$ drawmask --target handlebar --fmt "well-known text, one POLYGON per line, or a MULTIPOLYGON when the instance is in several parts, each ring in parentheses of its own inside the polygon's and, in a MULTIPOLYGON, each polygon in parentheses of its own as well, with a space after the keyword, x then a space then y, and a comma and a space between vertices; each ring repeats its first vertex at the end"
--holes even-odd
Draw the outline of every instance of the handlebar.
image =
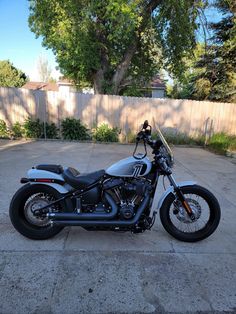
POLYGON ((146 145, 147 144, 153 149, 153 153, 158 153, 159 148, 163 145, 163 142, 160 140, 154 140, 151 138, 152 128, 148 123, 148 122, 149 121, 145 120, 142 127, 142 130, 138 132, 136 139, 136 145, 133 153, 133 157, 137 159, 141 159, 145 158, 147 154, 147 150, 146 145), (136 155, 136 151, 140 141, 143 140, 145 150, 145 154, 141 155, 140 157, 136 155))

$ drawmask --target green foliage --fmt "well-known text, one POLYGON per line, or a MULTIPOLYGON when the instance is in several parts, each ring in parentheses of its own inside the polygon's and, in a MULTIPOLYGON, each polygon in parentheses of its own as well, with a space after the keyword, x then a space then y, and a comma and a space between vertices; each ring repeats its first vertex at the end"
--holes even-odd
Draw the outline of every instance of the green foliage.
POLYGON ((10 133, 11 131, 11 136, 14 138, 22 138, 24 133, 24 130, 22 126, 19 122, 15 122, 17 123, 14 123, 12 127, 10 133))
POLYGON ((106 124, 104 123, 95 129, 95 130, 93 134, 93 139, 97 141, 106 142, 118 142, 118 136, 119 132, 118 128, 111 128, 106 124))
POLYGON ((175 82, 173 87, 169 91, 168 96, 174 98, 187 98, 201 100, 205 100, 207 99, 215 101, 236 102, 236 17, 236 11, 235 0, 218 0, 214 1, 215 8, 222 14, 222 20, 210 24, 212 36, 208 41, 206 47, 199 45, 195 51, 194 56, 183 60, 186 65, 186 70, 183 72, 182 79, 175 82))
MULTIPOLYGON (((45 126, 46 132, 46 138, 53 139, 59 138, 58 137, 58 129, 56 125, 54 124, 56 123, 50 123, 46 122, 45 126)), ((44 126, 42 122, 43 132, 43 137, 45 137, 44 128, 44 126)))
POLYGON ((230 136, 226 134, 221 132, 222 133, 217 133, 213 135, 210 139, 208 143, 208 147, 213 150, 213 151, 221 154, 225 154, 227 150, 236 150, 236 136, 230 136))
POLYGON ((84 140, 89 139, 89 136, 87 128, 83 125, 79 119, 78 120, 74 118, 65 118, 61 123, 62 131, 62 135, 64 139, 73 140, 84 140))
POLYGON ((39 138, 43 137, 43 124, 39 121, 41 120, 37 119, 27 118, 23 125, 24 131, 25 136, 28 138, 39 138))
POLYGON ((141 86, 156 74, 164 62, 172 73, 180 75, 183 71, 182 57, 190 53, 195 43, 195 32, 197 27, 196 18, 205 1, 173 0, 160 1, 152 0, 145 1, 109 0, 80 1, 70 0, 65 1, 53 0, 30 0, 30 11, 29 24, 31 29, 37 37, 42 36, 44 46, 53 50, 63 74, 74 81, 78 86, 95 86, 95 93, 107 93, 114 94, 121 93, 124 88, 131 85, 141 86))
POLYGON ((21 87, 27 82, 27 78, 25 74, 20 70, 14 67, 12 63, 9 62, 11 61, 5 60, 1 61, 0 62, 0 86, 5 87, 21 87))
POLYGON ((44 127, 44 122, 40 121, 39 119, 35 119, 29 118, 24 122, 23 127, 23 132, 26 137, 31 138, 45 138, 54 139, 58 137, 58 129, 54 123, 48 123, 47 121, 44 127), (45 130, 46 132, 46 137, 45 134, 45 130))
POLYGON ((132 132, 133 131, 129 130, 126 136, 126 139, 127 143, 135 143, 136 141, 137 134, 132 132))
POLYGON ((196 73, 192 80, 194 84, 193 97, 200 99, 207 99, 219 101, 236 102, 236 23, 236 13, 235 0, 228 0, 226 1, 220 0, 215 1, 215 7, 220 11, 223 16, 220 22, 211 23, 210 27, 213 33, 213 35, 205 51, 195 65, 196 73))
POLYGON ((132 86, 128 86, 122 90, 121 95, 122 93, 122 96, 138 97, 142 97, 143 95, 142 90, 139 88, 142 86, 136 85, 130 85, 132 86))
MULTIPOLYGON (((200 146, 204 145, 204 138, 203 136, 195 137, 189 136, 186 134, 181 132, 175 131, 168 131, 162 130, 162 132, 166 140, 169 144, 178 145, 200 145, 200 146)), ((155 135, 153 136, 158 137, 158 135, 155 135)))
POLYGON ((194 91, 196 90, 195 85, 196 85, 194 81, 196 76, 201 72, 196 68, 196 64, 200 59, 201 55, 205 52, 205 48, 203 44, 198 43, 190 56, 183 58, 182 62, 184 63, 184 70, 179 78, 175 78, 172 85, 168 84, 167 87, 167 97, 177 99, 201 99, 198 97, 206 98, 205 89, 206 84, 202 81, 198 83, 199 89, 199 93, 202 92, 201 96, 197 95, 193 96, 194 91), (203 85, 201 89, 200 84, 203 85))
POLYGON ((199 1, 195 2, 191 1, 167 0, 169 1, 162 1, 159 7, 159 14, 155 15, 155 20, 157 29, 161 35, 161 40, 163 48, 164 62, 165 66, 171 74, 172 73, 175 77, 181 78, 180 80, 184 79, 183 75, 186 68, 185 59, 191 57, 194 49, 196 45, 195 36, 198 25, 196 23, 196 18, 201 14, 201 10, 206 6, 207 2, 205 1, 199 1))
POLYGON ((8 138, 9 134, 7 126, 5 121, 0 119, 0 138, 8 138))

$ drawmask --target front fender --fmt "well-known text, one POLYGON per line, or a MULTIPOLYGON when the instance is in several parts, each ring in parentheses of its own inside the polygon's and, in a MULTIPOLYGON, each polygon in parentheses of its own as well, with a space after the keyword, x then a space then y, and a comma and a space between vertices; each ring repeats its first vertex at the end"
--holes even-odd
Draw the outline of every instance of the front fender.
MULTIPOLYGON (((173 186, 170 186, 162 195, 158 202, 158 204, 157 208, 160 209, 164 201, 169 194, 174 192, 174 190, 173 186)), ((177 185, 180 187, 195 185, 198 183, 194 181, 184 181, 182 182, 177 182, 177 185)))

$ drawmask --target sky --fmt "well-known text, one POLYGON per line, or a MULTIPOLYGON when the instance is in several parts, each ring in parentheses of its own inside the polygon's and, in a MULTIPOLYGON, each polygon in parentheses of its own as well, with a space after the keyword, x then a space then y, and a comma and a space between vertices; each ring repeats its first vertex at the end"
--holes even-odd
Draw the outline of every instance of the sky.
MULTIPOLYGON (((28 75, 31 80, 35 81, 39 80, 37 72, 37 63, 40 55, 43 55, 48 61, 53 71, 51 76, 58 79, 60 73, 54 68, 57 66, 53 52, 42 47, 42 38, 36 38, 34 34, 30 30, 28 24, 29 9, 28 0, 0 0, 0 60, 10 60, 14 66, 20 69, 28 75)), ((217 11, 209 8, 206 13, 207 18, 212 21, 219 20, 219 15, 217 11)))
POLYGON ((31 32, 28 26, 28 20, 29 12, 27 0, 0 0, 0 60, 10 60, 14 66, 20 69, 28 75, 31 80, 39 80, 37 72, 37 63, 40 55, 43 55, 48 61, 53 71, 52 73, 52 77, 58 78, 60 73, 55 69, 56 65, 55 56, 51 50, 47 50, 41 45, 42 39, 40 38, 36 39, 35 34, 31 32))

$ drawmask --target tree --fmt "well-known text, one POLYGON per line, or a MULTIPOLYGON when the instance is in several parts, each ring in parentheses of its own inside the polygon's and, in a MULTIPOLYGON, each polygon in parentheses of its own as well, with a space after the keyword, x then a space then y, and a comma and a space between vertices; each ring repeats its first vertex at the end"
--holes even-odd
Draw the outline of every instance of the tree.
MULTIPOLYGON (((201 43, 198 43, 192 53, 190 57, 184 57, 182 61, 184 64, 184 69, 181 76, 177 77, 173 80, 173 84, 168 84, 167 87, 167 96, 171 98, 180 99, 193 99, 194 97, 193 95, 195 91, 196 87, 195 80, 201 71, 201 69, 196 68, 196 65, 205 51, 205 45, 201 43)), ((199 99, 199 95, 195 98, 199 99)), ((204 87, 202 91, 204 94, 204 87)))
POLYGON ((8 60, 2 60, 4 61, 0 61, 0 86, 7 87, 22 87, 27 81, 27 76, 20 70, 13 66, 13 64, 8 60))
POLYGON ((120 94, 123 89, 132 84, 141 85, 155 75, 162 64, 168 65, 169 70, 177 75, 182 72, 182 57, 188 55, 193 48, 195 43, 196 18, 198 14, 198 9, 204 6, 204 0, 133 0, 129 1, 125 0, 90 0, 30 0, 30 10, 29 23, 31 30, 38 36, 43 36, 43 45, 52 49, 55 54, 62 73, 79 85, 89 85, 94 87, 96 93, 120 94))
POLYGON ((50 65, 49 67, 48 60, 42 55, 40 55, 38 60, 37 69, 38 67, 38 72, 40 80, 40 81, 45 82, 49 82, 51 79, 51 75, 52 71, 50 65))
POLYGON ((234 0, 217 0, 215 4, 216 8, 222 13, 223 18, 218 23, 211 23, 210 27, 213 32, 213 35, 209 43, 205 52, 196 64, 197 75, 196 75, 193 80, 195 87, 193 93, 193 97, 200 99, 207 99, 221 101, 236 102, 236 21, 236 5, 234 0))

